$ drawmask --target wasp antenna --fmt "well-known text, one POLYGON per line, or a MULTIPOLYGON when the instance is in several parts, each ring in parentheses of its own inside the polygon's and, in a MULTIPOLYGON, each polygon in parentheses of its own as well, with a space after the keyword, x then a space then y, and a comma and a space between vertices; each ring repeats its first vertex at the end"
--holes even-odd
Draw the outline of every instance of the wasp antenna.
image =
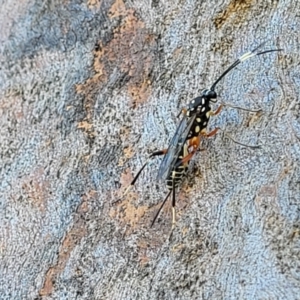
POLYGON ((252 50, 244 54, 237 59, 233 64, 228 67, 214 83, 211 87, 210 90, 213 92, 216 86, 224 76, 228 74, 228 73, 242 62, 252 57, 260 55, 271 52, 280 51, 282 51, 282 49, 273 49, 267 50, 260 52, 256 53, 257 50, 263 46, 266 42, 264 42, 252 50))
POLYGON ((271 49, 269 50, 265 50, 267 51, 260 52, 256 54, 257 56, 260 55, 271 52, 274 52, 283 51, 283 49, 271 49))
POLYGON ((230 135, 223 130, 224 134, 235 143, 242 146, 247 147, 254 149, 262 148, 261 147, 261 145, 250 145, 242 143, 232 138, 231 135, 230 135))
POLYGON ((269 40, 267 40, 261 43, 255 48, 250 52, 255 52, 256 51, 260 48, 264 46, 269 40))
POLYGON ((161 205, 154 218, 152 222, 150 227, 152 227, 154 224, 161 211, 163 207, 170 195, 172 191, 173 190, 170 190, 166 197, 161 205))

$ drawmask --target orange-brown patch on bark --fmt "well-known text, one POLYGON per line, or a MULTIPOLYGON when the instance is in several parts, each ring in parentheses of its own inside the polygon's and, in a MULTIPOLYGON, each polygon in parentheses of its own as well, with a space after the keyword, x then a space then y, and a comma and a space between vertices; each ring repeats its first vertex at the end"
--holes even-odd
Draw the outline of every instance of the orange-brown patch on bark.
POLYGON ((133 148, 132 147, 128 147, 124 149, 123 152, 124 152, 124 156, 127 158, 131 158, 134 154, 135 152, 133 148))
POLYGON ((179 243, 180 244, 175 244, 172 248, 171 250, 173 253, 180 252, 187 246, 185 244, 179 243))
POLYGON ((121 189, 123 194, 123 192, 128 188, 130 184, 133 179, 133 177, 132 173, 131 173, 129 168, 127 168, 124 173, 122 173, 120 178, 120 182, 122 186, 121 189))
POLYGON ((22 96, 16 93, 10 92, 12 93, 7 92, 7 94, 5 98, 0 99, 0 117, 6 115, 14 119, 18 122, 19 122, 24 119, 24 111, 22 105, 22 96))
POLYGON ((90 138, 96 137, 95 136, 94 128, 93 124, 92 124, 85 120, 86 121, 82 121, 77 124, 77 128, 82 129, 83 129, 85 133, 87 133, 90 138))
POLYGON ((94 61, 93 68, 95 72, 94 76, 86 80, 83 84, 79 84, 75 86, 76 93, 83 95, 84 99, 84 107, 86 115, 83 121, 79 122, 78 127, 84 130, 87 134, 92 136, 94 135, 92 121, 93 123, 93 114, 96 94, 99 92, 99 88, 107 81, 107 77, 106 72, 104 69, 105 68, 100 59, 104 52, 100 51, 94 51, 94 61))
POLYGON ((87 3, 88 8, 91 9, 99 9, 101 5, 102 1, 103 0, 88 0, 87 3))
POLYGON ((179 47, 175 49, 173 53, 174 58, 177 59, 182 52, 183 48, 181 47, 179 47))
POLYGON ((89 212, 91 208, 90 209, 90 205, 89 207, 90 200, 95 199, 97 198, 98 192, 95 190, 90 190, 89 192, 82 196, 82 202, 80 206, 78 207, 77 211, 79 214, 83 214, 89 212))
POLYGON ((229 4, 226 9, 219 13, 214 19, 214 24, 217 29, 220 29, 226 22, 230 22, 234 24, 242 23, 246 16, 250 11, 251 5, 252 7, 253 0, 232 0, 229 4))
POLYGON ((82 128, 86 130, 91 130, 92 128, 94 126, 86 121, 81 121, 83 122, 79 122, 77 126, 78 128, 82 128))
POLYGON ((96 197, 97 191, 91 190, 86 194, 82 197, 82 201, 78 208, 74 219, 73 226, 63 239, 62 244, 59 250, 57 264, 49 268, 46 274, 44 284, 39 292, 40 296, 48 296, 52 293, 56 279, 63 271, 67 263, 71 253, 81 240, 85 236, 87 232, 86 223, 84 219, 80 215, 87 213, 90 209, 89 204, 89 200, 96 197))
POLYGON ((44 285, 39 293, 42 296, 47 296, 52 293, 56 278, 59 276, 64 269, 66 265, 72 251, 78 243, 86 233, 86 228, 83 220, 79 219, 74 225, 74 227, 68 232, 63 241, 59 252, 57 265, 49 268, 48 272, 46 274, 44 285))
POLYGON ((120 157, 120 158, 118 162, 118 166, 123 166, 126 160, 132 157, 134 154, 135 153, 134 148, 130 147, 125 147, 123 151, 124 155, 120 157))
POLYGON ((133 99, 133 103, 135 107, 135 104, 145 102, 145 101, 148 97, 150 93, 150 89, 151 83, 149 79, 147 82, 145 81, 141 83, 133 84, 128 85, 128 94, 132 96, 130 97, 133 99))
POLYGON ((147 251, 149 248, 149 241, 142 239, 137 242, 138 250, 138 258, 140 266, 145 266, 150 260, 149 256, 147 255, 147 251))
POLYGON ((126 235, 128 235, 132 232, 137 229, 138 226, 140 221, 145 214, 149 208, 148 206, 137 206, 133 203, 137 203, 137 199, 138 195, 137 194, 133 192, 128 192, 130 193, 126 194, 126 198, 121 201, 115 206, 111 208, 109 212, 109 216, 114 219, 116 219, 121 223, 128 227, 127 232, 126 230, 126 235))
MULTIPOLYGON (((125 146, 125 147, 123 151, 124 155, 120 157, 119 161, 118 162, 118 166, 123 166, 126 160, 130 158, 134 155, 135 152, 133 147, 129 146, 125 146)), ((123 125, 120 129, 120 136, 122 141, 124 142, 128 141, 129 134, 130 132, 128 128, 124 126, 123 125)))
POLYGON ((122 16, 126 15, 126 7, 123 1, 124 0, 116 0, 114 4, 112 6, 109 12, 110 18, 119 17, 117 16, 122 16))
POLYGON ((129 187, 133 177, 128 168, 124 173, 122 173, 120 178, 121 188, 118 192, 120 199, 120 201, 116 202, 116 205, 111 208, 109 212, 109 216, 113 219, 117 219, 121 223, 128 226, 127 235, 137 228, 139 222, 149 208, 148 206, 137 206, 133 203, 137 203, 138 194, 132 191, 128 191, 125 196, 123 195, 125 190, 129 187))
POLYGON ((86 116, 84 120, 92 125, 93 114, 96 96, 107 82, 111 74, 117 74, 122 82, 122 78, 126 78, 124 85, 126 85, 128 93, 132 100, 133 104, 144 102, 147 100, 151 91, 151 82, 150 78, 154 62, 154 55, 156 47, 155 37, 148 32, 143 22, 135 15, 135 11, 127 8, 122 0, 116 0, 109 11, 108 16, 111 19, 118 17, 121 18, 121 24, 113 30, 112 39, 106 44, 99 42, 94 52, 94 58, 93 67, 94 75, 83 83, 79 84, 75 87, 76 92, 84 97, 84 108, 86 112, 86 116))
POLYGON ((55 282, 54 281, 57 274, 57 272, 55 268, 54 267, 50 267, 46 275, 46 277, 43 288, 39 291, 40 296, 47 296, 51 294, 53 290, 53 286, 55 282))
POLYGON ((46 201, 49 195, 49 191, 50 185, 49 181, 45 178, 44 169, 43 167, 38 167, 28 176, 22 178, 21 181, 21 187, 23 191, 24 194, 28 195, 30 202, 33 206, 38 208, 41 212, 45 212, 45 209, 46 201))
POLYGON ((183 227, 181 231, 183 236, 187 236, 185 235, 189 232, 189 228, 187 227, 183 227))
POLYGON ((149 34, 145 28, 144 23, 137 18, 134 10, 126 8, 122 0, 117 0, 109 12, 111 18, 122 16, 123 18, 121 26, 114 30, 114 37, 109 44, 109 49, 108 54, 110 62, 116 62, 121 72, 127 74, 130 79, 128 85, 128 93, 132 98, 134 103, 140 103, 146 101, 150 92, 151 82, 149 79, 153 63, 153 49, 155 45, 155 39, 153 35, 149 34))

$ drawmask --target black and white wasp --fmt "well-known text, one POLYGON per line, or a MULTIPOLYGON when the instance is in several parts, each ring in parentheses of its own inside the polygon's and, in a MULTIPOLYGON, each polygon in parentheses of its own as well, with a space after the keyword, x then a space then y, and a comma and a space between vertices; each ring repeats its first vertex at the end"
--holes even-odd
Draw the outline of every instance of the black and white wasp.
POLYGON ((182 118, 167 149, 157 151, 151 154, 146 162, 138 172, 127 189, 124 194, 133 186, 141 173, 151 158, 155 156, 164 155, 158 171, 157 179, 161 180, 165 180, 169 192, 160 207, 152 222, 151 226, 153 225, 166 201, 172 193, 172 228, 175 224, 175 203, 176 189, 182 181, 187 171, 189 162, 199 147, 201 136, 206 137, 210 137, 217 133, 219 128, 216 128, 207 134, 207 127, 210 117, 218 114, 222 108, 221 104, 214 112, 211 108, 211 103, 217 103, 217 94, 215 91, 216 86, 227 74, 241 63, 253 57, 276 51, 280 51, 283 49, 274 49, 257 52, 265 43, 262 43, 257 47, 241 56, 223 72, 210 88, 203 91, 201 95, 193 99, 186 108, 181 111, 182 118))

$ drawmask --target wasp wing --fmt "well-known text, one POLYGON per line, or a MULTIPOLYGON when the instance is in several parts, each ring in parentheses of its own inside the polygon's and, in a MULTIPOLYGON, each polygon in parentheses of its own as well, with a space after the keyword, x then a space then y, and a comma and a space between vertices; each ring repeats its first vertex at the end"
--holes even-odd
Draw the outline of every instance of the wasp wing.
POLYGON ((166 180, 169 176, 174 167, 177 162, 179 154, 181 151, 183 146, 187 139, 190 129, 193 124, 197 114, 192 115, 194 116, 188 118, 185 114, 180 122, 172 139, 169 145, 168 150, 163 159, 160 165, 158 172, 157 179, 160 180, 166 180))

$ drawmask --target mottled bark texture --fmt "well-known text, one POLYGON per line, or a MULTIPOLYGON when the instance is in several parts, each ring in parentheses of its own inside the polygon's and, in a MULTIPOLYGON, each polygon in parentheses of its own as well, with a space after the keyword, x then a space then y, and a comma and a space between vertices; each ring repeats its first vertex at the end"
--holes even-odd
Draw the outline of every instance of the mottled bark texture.
POLYGON ((281 1, 221 0, 211 1, 181 0, 149 1, 144 0, 30 1, 3 0, 0 12, 0 128, 1 132, 0 233, 0 299, 300 299, 300 247, 299 236, 300 184, 299 43, 300 21, 300 2, 292 0, 281 1), (243 107, 262 109, 262 113, 251 113, 227 107, 210 122, 210 129, 220 126, 224 131, 200 143, 202 150, 192 160, 187 178, 178 192, 176 228, 170 237, 171 221, 170 202, 163 210, 154 227, 150 228, 151 221, 167 192, 165 184, 155 181, 159 158, 151 162, 132 190, 118 202, 133 176, 153 150, 166 148, 178 122, 176 116, 182 107, 208 87, 233 60, 263 41, 267 41, 264 49, 283 48, 282 53, 272 53, 249 60, 228 75, 217 87, 220 100, 243 107), (240 146, 228 139, 226 133, 242 143, 262 145, 258 150, 240 146))

